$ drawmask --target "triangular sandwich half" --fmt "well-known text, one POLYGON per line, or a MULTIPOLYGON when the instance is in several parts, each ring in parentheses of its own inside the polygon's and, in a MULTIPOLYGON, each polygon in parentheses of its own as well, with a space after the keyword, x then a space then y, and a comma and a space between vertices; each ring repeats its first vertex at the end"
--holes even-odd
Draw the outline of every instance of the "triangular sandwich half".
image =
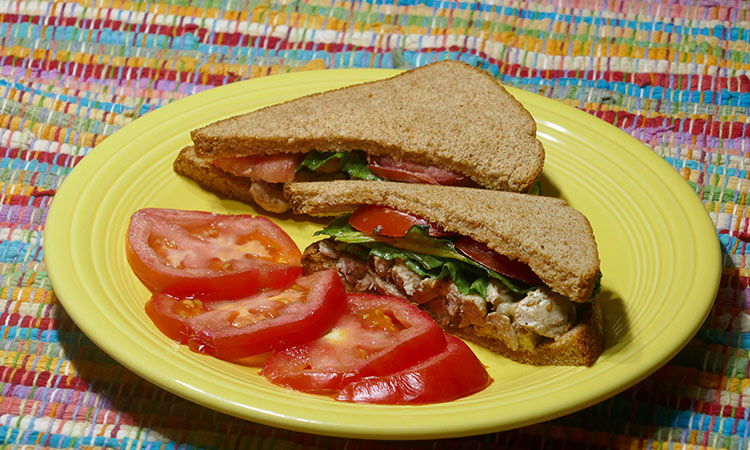
POLYGON ((592 229, 587 219, 560 199, 523 194, 469 188, 385 182, 351 181, 291 183, 285 189, 295 213, 338 217, 319 234, 329 237, 310 246, 304 251, 303 266, 307 272, 336 267, 350 292, 378 292, 402 297, 417 303, 450 332, 522 363, 541 365, 591 365, 603 351, 604 343, 601 312, 596 296, 599 290, 600 262, 592 229))
POLYGON ((259 205, 273 212, 282 212, 289 207, 282 191, 286 182, 337 178, 398 181, 483 187, 488 189, 526 192, 535 185, 543 169, 544 150, 536 135, 536 125, 530 113, 488 73, 461 62, 443 61, 411 70, 384 80, 369 82, 303 97, 216 122, 192 131, 193 146, 183 149, 174 165, 176 171, 218 194, 259 205))

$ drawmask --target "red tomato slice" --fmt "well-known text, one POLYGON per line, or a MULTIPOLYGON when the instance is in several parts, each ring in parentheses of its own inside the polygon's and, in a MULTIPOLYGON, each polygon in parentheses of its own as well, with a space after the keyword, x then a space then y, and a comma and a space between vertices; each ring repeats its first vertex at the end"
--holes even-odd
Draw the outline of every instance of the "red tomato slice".
POLYGON ((436 184, 458 186, 478 186, 475 182, 463 174, 438 167, 403 161, 398 161, 389 156, 370 156, 368 167, 376 175, 390 180, 417 183, 436 184))
POLYGON ((472 394, 486 388, 492 381, 485 368, 468 346, 456 337, 446 335, 447 345, 444 351, 397 373, 390 375, 363 378, 344 387, 335 398, 340 401, 374 404, 420 404, 446 402, 472 394))
POLYGON ((204 303, 196 299, 179 299, 158 293, 153 295, 145 308, 147 314, 158 328, 168 337, 188 346, 194 351, 211 355, 221 359, 233 360, 259 354, 277 348, 284 348, 318 338, 330 329, 338 319, 344 307, 346 295, 343 285, 336 271, 328 270, 297 278, 295 284, 283 290, 269 291, 242 299, 204 303))
POLYGON ((304 157, 300 154, 276 154, 274 155, 255 155, 243 157, 233 157, 216 159, 212 162, 214 166, 224 171, 237 176, 248 177, 254 180, 260 180, 272 183, 284 183, 293 181, 297 168, 304 157))
POLYGON ((377 176, 388 180, 405 182, 410 183, 438 184, 436 180, 429 176, 418 172, 411 172, 403 169, 399 169, 391 167, 385 167, 370 163, 368 166, 371 171, 377 176))
POLYGON ((473 260, 498 273, 514 279, 519 280, 531 285, 538 285, 543 283, 539 277, 531 270, 527 264, 516 260, 513 260, 490 249, 486 245, 468 237, 461 237, 455 244, 455 248, 473 260))
POLYGON ((443 350, 446 344, 444 334, 437 324, 428 315, 406 301, 393 297, 359 294, 349 294, 343 313, 331 331, 317 340, 276 352, 269 359, 261 372, 272 383, 289 388, 310 393, 330 394, 363 377, 390 374, 410 366, 443 350))
POLYGON ((236 298, 253 294, 263 288, 279 288, 291 283, 301 274, 301 253, 292 239, 277 225, 265 218, 246 215, 221 215, 204 212, 161 209, 142 209, 132 215, 128 232, 127 257, 134 272, 149 290, 179 297, 197 297, 204 300, 236 298))
POLYGON ((416 225, 429 226, 428 234, 432 236, 439 237, 451 235, 440 228, 419 217, 390 208, 382 206, 370 205, 361 205, 349 218, 349 224, 356 229, 363 232, 382 236, 393 237, 403 237, 412 226, 416 225))
POLYGON ((412 226, 417 225, 429 225, 429 223, 417 217, 388 207, 372 205, 362 205, 349 217, 349 224, 357 230, 367 233, 391 237, 403 237, 412 226))

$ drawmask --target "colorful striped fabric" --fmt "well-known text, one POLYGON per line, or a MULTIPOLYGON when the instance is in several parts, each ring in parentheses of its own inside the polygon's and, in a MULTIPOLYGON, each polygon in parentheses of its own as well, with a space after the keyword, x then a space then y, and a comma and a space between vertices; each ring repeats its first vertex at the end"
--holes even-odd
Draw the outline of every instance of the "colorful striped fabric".
POLYGON ((0 448, 192 449, 197 448, 562 448, 737 449, 750 447, 750 265, 745 256, 750 237, 749 180, 746 154, 750 149, 750 3, 738 0, 570 0, 470 2, 446 0, 362 0, 265 1, 245 0, 70 0, 66 1, 0 0, 0 278, 0 448), (435 442, 370 442, 306 435, 238 420, 187 402, 152 385, 117 364, 88 340, 76 327, 59 304, 46 273, 42 237, 48 207, 63 180, 90 149, 139 116, 184 96, 236 81, 291 71, 344 67, 408 68, 447 58, 462 60, 487 70, 504 83, 556 99, 615 124, 649 146, 677 170, 702 199, 716 226, 724 254, 723 277, 712 315, 687 347, 661 370, 629 390, 586 410, 546 423, 507 432, 435 442))

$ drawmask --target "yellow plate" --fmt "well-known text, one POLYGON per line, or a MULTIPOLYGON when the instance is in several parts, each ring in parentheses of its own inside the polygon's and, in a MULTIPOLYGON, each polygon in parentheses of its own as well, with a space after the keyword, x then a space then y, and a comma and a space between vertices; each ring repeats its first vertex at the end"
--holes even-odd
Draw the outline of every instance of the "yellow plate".
MULTIPOLYGON (((253 212, 249 207, 236 202, 221 200, 173 173, 170 166, 179 149, 190 142, 188 131, 224 117, 307 94, 394 75, 397 71, 348 69, 288 74, 252 80, 213 89, 167 105, 122 128, 87 155, 65 181, 51 206, 44 235, 46 262, 56 295, 81 330, 107 353, 140 376, 176 394, 207 407, 256 422, 311 433, 349 437, 384 439, 441 438, 490 432, 522 426, 564 415, 606 399, 630 386, 662 366, 690 340, 710 310, 718 285, 721 267, 718 240, 714 228, 701 202, 675 170, 642 144, 609 124, 555 101, 518 90, 509 90, 530 110, 538 123, 538 135, 548 150, 542 191, 565 199, 589 218, 598 241, 604 277, 601 297, 607 328, 608 347, 593 367, 534 367, 513 363, 474 345, 473 349, 487 366, 495 383, 480 393, 449 403, 420 406, 370 406, 339 403, 325 397, 302 394, 271 385, 253 369, 195 354, 167 339, 153 327, 142 308, 149 295, 129 269, 124 250, 129 215, 141 207, 158 207, 207 210, 223 213, 253 212)), ((302 221, 278 221, 303 249, 319 226, 302 221)))

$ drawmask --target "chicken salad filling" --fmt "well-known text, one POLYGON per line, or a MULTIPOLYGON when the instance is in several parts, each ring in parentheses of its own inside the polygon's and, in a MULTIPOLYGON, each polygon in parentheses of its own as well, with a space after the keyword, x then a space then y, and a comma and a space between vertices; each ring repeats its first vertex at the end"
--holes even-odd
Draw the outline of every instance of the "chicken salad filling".
POLYGON ((513 291, 497 279, 489 280, 483 294, 463 289, 449 277, 437 278, 415 272, 400 258, 388 259, 375 255, 365 257, 359 244, 346 244, 330 239, 317 242, 304 253, 303 265, 307 267, 335 267, 346 282, 356 290, 362 292, 377 292, 404 298, 419 304, 444 327, 460 328, 471 327, 479 335, 502 338, 503 342, 512 350, 533 350, 542 338, 554 339, 563 335, 575 325, 578 316, 575 304, 565 297, 555 293, 543 286, 533 286, 523 292, 513 291))

